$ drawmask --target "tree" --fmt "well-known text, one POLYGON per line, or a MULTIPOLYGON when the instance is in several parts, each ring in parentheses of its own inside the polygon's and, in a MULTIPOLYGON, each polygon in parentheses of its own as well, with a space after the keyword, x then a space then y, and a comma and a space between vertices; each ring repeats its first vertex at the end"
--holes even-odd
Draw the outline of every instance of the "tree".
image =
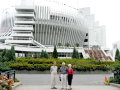
POLYGON ((12 46, 10 52, 11 52, 11 56, 10 59, 12 60, 16 60, 15 53, 15 51, 14 46, 12 46))
POLYGON ((66 43, 65 46, 68 47, 71 45, 68 43, 66 43))
POLYGON ((98 45, 94 45, 90 48, 98 50, 100 49, 100 46, 98 45))
POLYGON ((49 57, 46 51, 42 50, 42 52, 40 54, 40 58, 44 58, 48 59, 49 57))
POLYGON ((74 46, 72 57, 74 59, 79 59, 79 57, 80 59, 79 54, 75 47, 74 46))
POLYGON ((10 50, 6 50, 6 52, 5 57, 8 58, 8 61, 15 61, 16 60, 14 47, 13 45, 10 50))
POLYGON ((1 54, 1 58, 0 56, 1 60, 0 61, 4 62, 7 61, 15 61, 16 60, 14 47, 13 45, 10 50, 5 49, 5 51, 4 49, 2 53, 1 54))
POLYGON ((2 57, 6 56, 5 55, 7 50, 5 49, 4 49, 1 54, 2 57))
POLYGON ((1 54, 1 60, 2 62, 9 61, 9 55, 10 57, 9 53, 9 50, 5 49, 4 49, 1 54))
POLYGON ((58 53, 55 45, 54 48, 54 49, 52 57, 54 58, 58 58, 58 53))
POLYGON ((76 43, 75 46, 78 47, 80 46, 79 43, 76 43))
POLYGON ((44 58, 48 59, 49 57, 47 52, 45 50, 44 52, 44 58))
POLYGON ((58 43, 58 46, 62 46, 62 43, 58 43))
POLYGON ((115 55, 115 60, 120 60, 120 54, 119 49, 117 49, 115 55))

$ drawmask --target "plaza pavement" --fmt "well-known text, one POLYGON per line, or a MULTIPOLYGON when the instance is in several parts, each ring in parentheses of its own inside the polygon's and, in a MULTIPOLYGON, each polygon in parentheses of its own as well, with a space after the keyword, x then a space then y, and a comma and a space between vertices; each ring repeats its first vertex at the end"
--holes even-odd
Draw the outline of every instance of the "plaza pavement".
MULTIPOLYGON (((103 81, 105 76, 110 77, 114 75, 112 74, 76 74, 74 75, 73 84, 73 89, 71 90, 120 90, 120 88, 115 87, 111 86, 107 86, 103 84, 105 83, 103 81)), ((53 90, 51 89, 50 88, 50 74, 17 74, 16 77, 20 79, 22 84, 24 85, 19 86, 13 90, 53 90)), ((58 77, 57 83, 58 87, 57 85, 58 89, 56 90, 60 90, 60 82, 58 77)))
MULTIPOLYGON (((114 75, 111 74, 75 74, 73 78, 73 85, 103 85, 104 83, 104 77, 107 76, 105 77, 110 77, 114 75)), ((16 77, 20 80, 23 85, 50 85, 51 82, 50 77, 51 77, 50 74, 16 74, 16 77)), ((60 85, 61 83, 59 80, 59 76, 57 76, 57 85, 60 85)))
MULTIPOLYGON (((110 86, 100 85, 77 85, 73 86, 73 89, 71 90, 120 90, 120 88, 110 86)), ((59 85, 58 87, 57 85, 58 89, 50 89, 50 86, 46 85, 22 85, 18 87, 13 90, 61 90, 59 85)))

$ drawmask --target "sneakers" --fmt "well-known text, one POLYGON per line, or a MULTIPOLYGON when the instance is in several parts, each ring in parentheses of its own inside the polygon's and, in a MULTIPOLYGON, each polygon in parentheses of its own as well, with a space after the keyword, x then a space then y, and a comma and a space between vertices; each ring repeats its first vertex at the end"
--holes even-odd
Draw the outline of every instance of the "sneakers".
POLYGON ((54 89, 57 89, 55 86, 54 89))
POLYGON ((61 90, 69 90, 66 88, 61 88, 61 90))
POLYGON ((52 87, 54 88, 50 88, 53 89, 58 89, 56 87, 52 87))

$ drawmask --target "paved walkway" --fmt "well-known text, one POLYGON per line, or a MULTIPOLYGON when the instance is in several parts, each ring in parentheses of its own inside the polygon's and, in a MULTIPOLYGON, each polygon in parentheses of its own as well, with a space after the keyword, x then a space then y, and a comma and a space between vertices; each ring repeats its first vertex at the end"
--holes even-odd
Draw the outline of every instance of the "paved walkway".
MULTIPOLYGON (((111 74, 75 74, 73 78, 73 85, 103 85, 104 83, 103 84, 104 80, 105 75, 106 77, 110 77, 114 75, 111 74)), ((21 81, 23 85, 50 85, 51 80, 50 79, 51 75, 50 77, 50 74, 17 74, 16 77, 21 81)), ((59 80, 59 76, 57 76, 57 82, 58 80, 57 85, 60 85, 61 82, 59 80)))
MULTIPOLYGON (((80 86, 77 85, 72 87, 74 88, 71 90, 120 90, 120 88, 112 87, 112 86, 98 85, 78 85, 80 86)), ((17 88, 13 90, 53 90, 49 88, 51 87, 47 85, 23 85, 21 86, 20 86, 17 88)), ((60 86, 57 87, 59 88, 55 90, 60 90, 60 86)))
MULTIPOLYGON (((105 76, 109 77, 113 75, 111 74, 76 74, 74 75, 73 84, 73 89, 71 90, 120 90, 120 88, 109 86, 104 85, 103 80, 105 76)), ((51 90, 49 84, 50 86, 50 74, 19 74, 15 75, 20 79, 23 85, 20 86, 13 90, 51 90)), ((57 85, 58 89, 56 90, 60 90, 61 86, 60 88, 60 82, 58 77, 57 83, 58 87, 57 85)))

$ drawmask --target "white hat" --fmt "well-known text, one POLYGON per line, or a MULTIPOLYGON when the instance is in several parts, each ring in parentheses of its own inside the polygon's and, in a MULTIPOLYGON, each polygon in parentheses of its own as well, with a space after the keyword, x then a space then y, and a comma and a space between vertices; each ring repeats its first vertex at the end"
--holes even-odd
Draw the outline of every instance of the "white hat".
POLYGON ((69 64, 68 63, 68 67, 71 67, 73 65, 69 64))
POLYGON ((65 65, 65 62, 62 62, 63 65, 65 65))

